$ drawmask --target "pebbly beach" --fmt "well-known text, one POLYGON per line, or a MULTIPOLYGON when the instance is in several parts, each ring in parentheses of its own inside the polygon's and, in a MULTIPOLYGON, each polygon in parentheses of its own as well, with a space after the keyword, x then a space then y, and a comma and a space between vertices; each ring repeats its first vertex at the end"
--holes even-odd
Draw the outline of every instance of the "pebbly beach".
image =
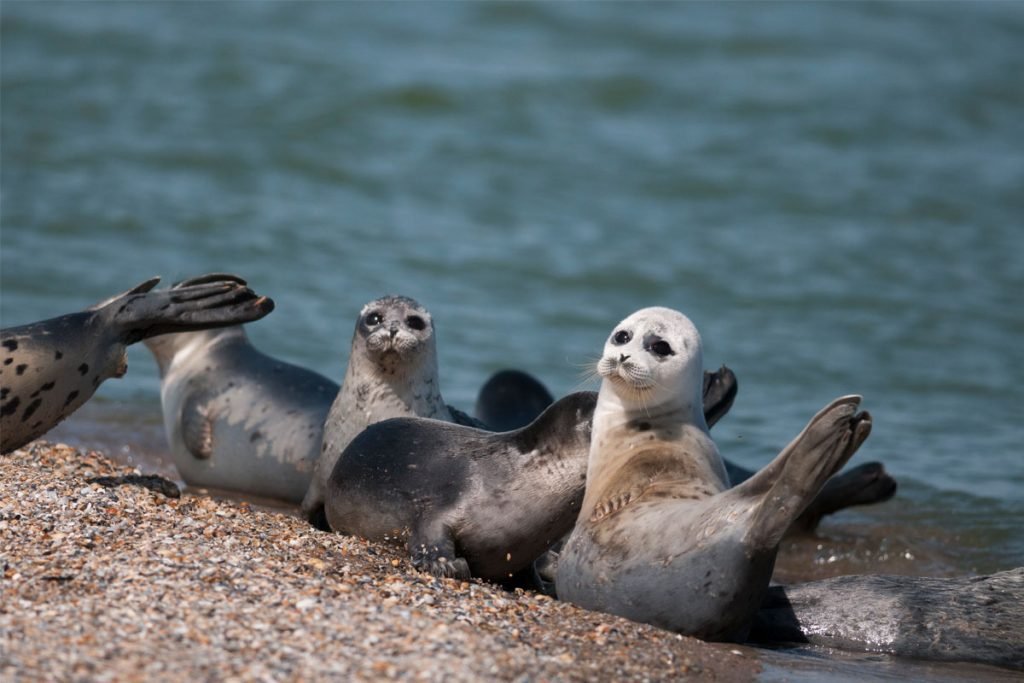
POLYGON ((174 482, 114 462, 103 453, 38 441, 3 458, 4 474, 0 486, 0 680, 314 680, 653 680, 697 678, 726 681, 752 680, 760 669, 757 649, 707 643, 610 616, 586 611, 539 594, 509 591, 484 582, 441 579, 414 571, 401 549, 316 530, 294 515, 261 509, 250 504, 179 491, 174 482))

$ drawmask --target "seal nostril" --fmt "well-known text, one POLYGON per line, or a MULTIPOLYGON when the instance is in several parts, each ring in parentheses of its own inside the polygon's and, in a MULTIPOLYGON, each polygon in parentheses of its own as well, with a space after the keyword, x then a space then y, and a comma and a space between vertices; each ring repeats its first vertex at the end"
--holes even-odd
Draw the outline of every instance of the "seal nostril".
POLYGON ((620 362, 624 362, 630 358, 630 356, 626 354, 620 354, 620 362))

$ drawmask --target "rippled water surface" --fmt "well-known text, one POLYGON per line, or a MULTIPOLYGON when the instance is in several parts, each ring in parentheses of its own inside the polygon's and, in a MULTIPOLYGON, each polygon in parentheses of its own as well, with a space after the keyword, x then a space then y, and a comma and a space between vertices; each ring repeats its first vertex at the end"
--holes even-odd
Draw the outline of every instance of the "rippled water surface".
MULTIPOLYGON (((240 273, 279 307, 250 331, 259 348, 341 380, 355 316, 364 302, 389 291, 414 296, 431 309, 438 329, 442 386, 447 401, 468 410, 488 373, 506 366, 528 369, 561 394, 586 386, 583 376, 616 322, 643 305, 667 305, 686 312, 703 332, 707 365, 728 364, 740 377, 740 397, 714 433, 724 454, 752 467, 768 461, 831 397, 859 392, 876 418, 874 432, 853 463, 881 459, 902 484, 894 501, 828 519, 817 538, 790 544, 779 563, 781 575, 800 577, 864 571, 953 575, 1024 565, 1024 304, 1024 3, 696 4, 57 3, 7 1, 2 4, 0 314, 6 327, 80 309, 157 273, 172 280, 216 269, 240 273)), ((156 366, 142 346, 130 350, 128 376, 103 385, 96 398, 52 435, 165 469, 156 366)))

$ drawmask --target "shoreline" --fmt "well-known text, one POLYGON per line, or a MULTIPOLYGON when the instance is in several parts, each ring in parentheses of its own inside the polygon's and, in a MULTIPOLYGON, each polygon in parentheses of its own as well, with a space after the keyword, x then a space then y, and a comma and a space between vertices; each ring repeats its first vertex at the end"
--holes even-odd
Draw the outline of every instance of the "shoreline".
POLYGON ((401 549, 313 529, 297 517, 239 501, 212 498, 187 491, 175 497, 173 483, 117 463, 99 451, 81 451, 65 445, 37 442, 3 457, 0 494, 0 679, 176 680, 229 678, 295 680, 332 676, 360 679, 467 680, 646 680, 697 676, 722 681, 752 680, 760 669, 760 652, 750 647, 707 643, 611 616, 595 613, 536 594, 508 591, 485 582, 439 579, 413 570, 401 549))

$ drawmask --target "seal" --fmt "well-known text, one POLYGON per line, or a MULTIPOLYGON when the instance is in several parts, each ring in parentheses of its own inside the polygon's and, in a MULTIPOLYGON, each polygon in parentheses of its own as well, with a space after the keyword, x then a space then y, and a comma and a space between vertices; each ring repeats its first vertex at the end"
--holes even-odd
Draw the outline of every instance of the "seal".
POLYGON ((584 500, 577 521, 558 561, 557 580, 558 597, 588 609, 606 612, 707 640, 742 641, 768 588, 780 539, 833 473, 850 458, 870 432, 870 416, 857 412, 860 396, 843 396, 825 407, 772 462, 747 481, 730 490, 724 464, 709 434, 701 406, 702 346, 698 330, 686 316, 668 308, 647 308, 630 315, 613 330, 596 368, 603 379, 595 409, 584 500))
MULTIPOLYGON (((389 419, 369 426, 351 442, 334 466, 327 488, 326 517, 333 530, 370 539, 406 544, 415 567, 439 576, 466 578, 473 576, 504 582, 532 565, 535 559, 571 530, 582 501, 596 395, 592 391, 570 394, 551 405, 535 421, 517 430, 498 433, 422 418, 389 419)), ((722 416, 735 395, 735 376, 725 367, 705 382, 707 413, 722 416)))
POLYGON ((756 616, 750 634, 750 641, 763 644, 800 643, 853 651, 880 652, 919 659, 969 662, 1024 670, 1024 649, 1021 645, 1021 635, 1024 631, 1024 568, 1017 568, 985 576, 946 578, 870 575, 844 576, 789 586, 772 586, 756 616))
POLYGON ((157 336, 144 341, 157 361, 161 378, 161 403, 169 450, 179 474, 188 485, 221 489, 299 504, 307 490, 320 450, 324 422, 340 386, 316 372, 274 358, 255 349, 241 325, 215 330, 157 336))
POLYGON ((124 375, 127 369, 125 350, 127 346, 152 336, 173 332, 211 328, 258 320, 273 310, 273 301, 266 297, 258 296, 237 275, 209 274, 183 282, 178 288, 152 291, 161 278, 152 278, 123 293, 83 311, 0 331, 3 359, 0 365, 0 451, 7 453, 43 435, 87 401, 105 379, 124 375))
MULTIPOLYGON (((899 487, 896 481, 886 470, 882 463, 872 461, 838 473, 829 480, 805 511, 790 526, 787 536, 812 534, 824 517, 849 507, 883 502, 893 497, 899 487)), ((553 402, 550 392, 538 379, 523 371, 510 369, 497 372, 486 381, 479 392, 474 415, 494 431, 505 431, 519 428, 528 424, 553 402)), ((723 366, 717 373, 704 372, 704 394, 705 420, 710 429, 732 406, 738 387, 733 371, 723 366), (718 396, 708 394, 712 392, 720 392, 718 396)), ((730 484, 734 486, 752 477, 756 473, 723 457, 730 484)), ((553 583, 553 567, 540 572, 553 583)))
POLYGON ((513 368, 495 372, 481 387, 474 409, 474 416, 493 431, 500 432, 518 429, 529 424, 554 402, 554 397, 540 381, 528 373, 513 368))
POLYGON ((432 317, 425 307, 409 297, 388 295, 370 302, 363 307, 356 322, 347 369, 342 386, 330 408, 324 426, 321 449, 312 479, 301 506, 303 516, 318 528, 327 529, 323 508, 326 485, 336 462, 349 443, 370 424, 395 417, 417 416, 479 427, 484 426, 473 418, 445 404, 439 388, 436 342, 432 317))

